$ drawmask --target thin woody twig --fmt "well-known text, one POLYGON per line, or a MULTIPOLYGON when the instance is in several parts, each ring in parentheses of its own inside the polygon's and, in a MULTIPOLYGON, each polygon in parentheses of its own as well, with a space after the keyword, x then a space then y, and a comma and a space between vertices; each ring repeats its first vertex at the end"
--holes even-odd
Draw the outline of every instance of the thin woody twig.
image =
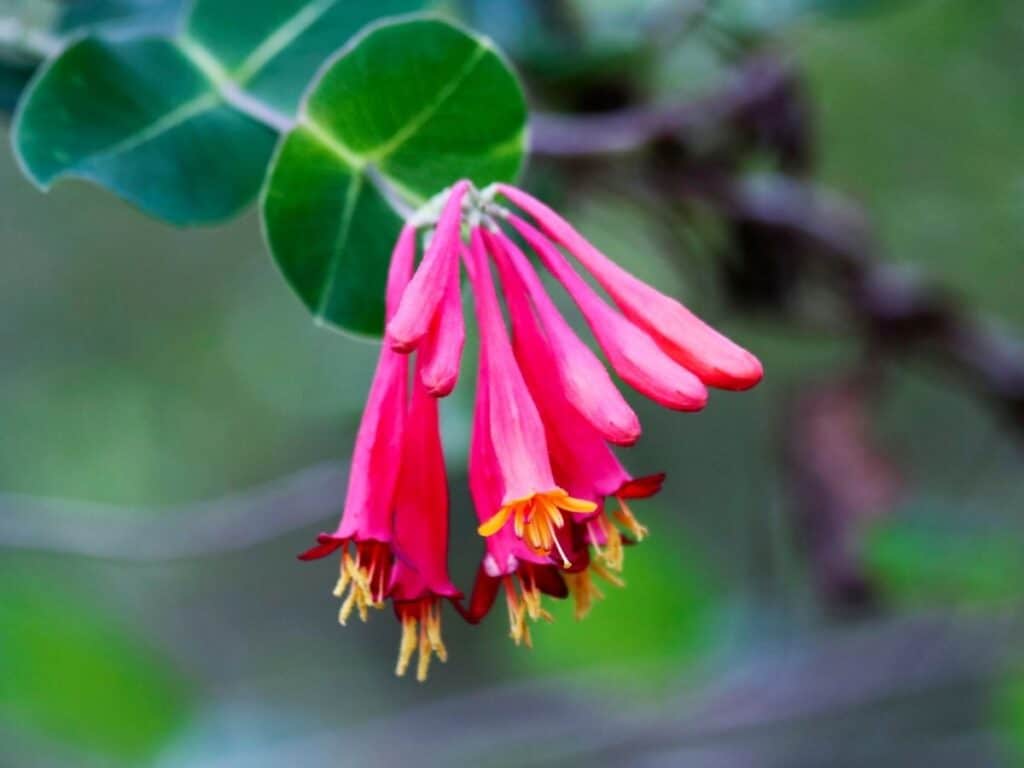
POLYGON ((770 98, 789 85, 792 76, 789 67, 777 59, 769 57, 755 57, 746 63, 723 88, 705 97, 662 107, 641 107, 591 115, 557 115, 534 111, 531 120, 531 152, 538 156, 559 159, 583 158, 636 151, 660 140, 681 140, 717 125, 770 98))
POLYGON ((801 237, 808 245, 818 271, 824 270, 868 341, 880 349, 912 354, 958 374, 977 394, 1005 410, 1017 431, 1024 431, 1024 348, 1018 340, 994 327, 920 274, 895 268, 875 258, 875 245, 861 211, 833 195, 825 196, 802 183, 780 177, 761 179, 755 184, 724 181, 705 186, 698 192, 691 185, 683 194, 698 194, 738 219, 788 231, 801 237))

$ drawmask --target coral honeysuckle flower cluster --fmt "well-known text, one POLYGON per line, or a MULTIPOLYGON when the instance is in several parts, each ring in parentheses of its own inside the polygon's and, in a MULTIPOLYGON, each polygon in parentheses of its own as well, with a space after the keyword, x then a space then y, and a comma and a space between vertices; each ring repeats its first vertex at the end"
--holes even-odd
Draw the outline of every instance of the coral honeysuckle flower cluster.
POLYGON ((299 556, 309 561, 340 551, 340 574, 334 593, 341 600, 340 623, 391 601, 402 630, 396 673, 402 676, 417 653, 417 679, 425 680, 432 656, 447 659, 441 635, 441 603, 450 600, 466 620, 479 623, 504 591, 512 640, 531 645, 530 621, 549 618, 542 597, 574 597, 578 618, 602 595, 593 578, 620 586, 624 544, 641 541, 647 532, 632 513, 631 503, 659 492, 664 475, 632 476, 609 445, 630 446, 641 436, 641 423, 602 363, 559 312, 533 264, 511 235, 528 247, 573 299, 615 373, 631 387, 669 409, 693 412, 706 406, 708 386, 743 391, 763 378, 758 359, 704 323, 675 300, 648 286, 605 256, 548 206, 521 190, 501 183, 481 190, 461 180, 408 220, 394 248, 386 286, 386 335, 355 444, 343 516, 336 532, 320 534, 317 545, 299 556), (451 581, 447 569, 449 497, 439 426, 438 400, 452 392, 457 382, 466 332, 461 291, 463 265, 468 276, 481 341, 468 469, 470 489, 486 549, 468 602, 451 581), (610 305, 579 272, 581 266, 611 298, 610 305), (429 239, 414 272, 419 230, 429 239))

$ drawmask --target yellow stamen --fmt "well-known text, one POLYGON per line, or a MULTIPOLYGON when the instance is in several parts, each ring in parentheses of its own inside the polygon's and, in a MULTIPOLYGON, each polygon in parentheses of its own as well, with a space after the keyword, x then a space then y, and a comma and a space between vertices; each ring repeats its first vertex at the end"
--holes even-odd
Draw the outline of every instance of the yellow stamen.
POLYGON ((379 593, 382 580, 377 578, 380 574, 379 569, 383 567, 379 559, 383 556, 378 548, 369 548, 365 556, 357 547, 355 556, 351 555, 346 547, 342 553, 339 578, 333 591, 334 597, 343 598, 339 611, 339 623, 344 627, 354 610, 358 612, 361 621, 366 622, 368 618, 368 607, 381 608, 383 604, 383 595, 379 593), (362 560, 369 559, 368 563, 362 560))
POLYGON ((401 621, 402 627, 402 632, 397 662, 395 671, 397 676, 403 676, 417 647, 417 622, 415 617, 411 615, 403 616, 401 621))
POLYGON ((542 492, 511 501, 504 505, 490 518, 478 527, 479 534, 486 537, 496 534, 512 516, 516 536, 524 540, 539 554, 549 555, 553 548, 557 548, 565 567, 571 564, 558 542, 557 531, 566 524, 563 511, 573 514, 587 514, 597 509, 594 502, 574 498, 561 488, 556 488, 550 491, 542 492))
POLYGON ((516 591, 516 587, 512 577, 505 577, 504 582, 509 619, 510 637, 517 646, 522 644, 532 649, 532 638, 527 620, 535 621, 544 620, 550 622, 554 620, 551 614, 542 607, 540 590, 535 586, 524 581, 522 577, 518 577, 519 592, 516 591))
POLYGON ((600 517, 599 522, 606 544, 602 547, 595 544, 594 546, 597 557, 606 567, 614 571, 621 571, 624 563, 624 549, 621 535, 616 527, 608 522, 606 518, 600 517))
POLYGON ((623 498, 617 496, 620 507, 614 514, 615 518, 633 537, 638 542, 643 540, 648 535, 648 529, 637 520, 623 498))
POLYGON ((436 598, 422 600, 402 609, 402 635, 396 667, 396 676, 403 676, 407 670, 414 653, 418 653, 417 670, 416 678, 418 682, 423 682, 427 679, 430 663, 433 655, 437 656, 441 662, 447 661, 447 651, 443 643, 441 633, 441 608, 436 598))
POLYGON ((610 571, 602 564, 593 560, 588 567, 590 571, 612 585, 620 588, 625 586, 624 580, 617 574, 610 571))
POLYGON ((589 613, 595 602, 605 598, 604 592, 594 583, 592 575, 596 575, 608 583, 616 587, 624 587, 624 581, 616 574, 611 572, 601 563, 591 559, 587 569, 576 573, 562 573, 575 604, 575 616, 577 620, 581 620, 589 613))
POLYGON ((596 601, 604 598, 604 593, 594 584, 588 569, 577 573, 565 573, 564 577, 575 604, 575 618, 580 621, 587 615, 596 601))

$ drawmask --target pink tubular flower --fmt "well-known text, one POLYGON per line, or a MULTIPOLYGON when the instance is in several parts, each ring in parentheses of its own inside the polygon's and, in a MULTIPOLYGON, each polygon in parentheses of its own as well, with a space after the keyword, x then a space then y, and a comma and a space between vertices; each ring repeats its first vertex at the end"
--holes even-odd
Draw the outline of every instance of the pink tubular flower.
MULTIPOLYGON (((536 552, 546 554, 559 544, 554 531, 565 523, 563 513, 586 513, 594 510, 595 503, 570 497, 566 491, 556 485, 551 471, 543 425, 514 358, 494 289, 482 231, 477 226, 471 233, 469 272, 475 298, 483 354, 486 361, 489 404, 489 430, 504 488, 501 506, 478 530, 483 537, 496 534, 511 517, 516 535, 525 539, 536 552)), ((563 562, 568 565, 566 555, 560 552, 563 562)))
MULTIPOLYGON (((392 508, 399 471, 405 422, 408 369, 408 359, 384 345, 381 349, 375 374, 358 432, 350 466, 349 484, 342 519, 335 533, 318 535, 318 544, 300 555, 303 560, 319 559, 342 548, 341 573, 334 592, 338 598, 349 592, 340 609, 339 620, 344 625, 353 609, 358 609, 362 621, 366 620, 368 607, 380 607, 386 590, 391 566, 392 508), (349 552, 349 543, 354 543, 355 554, 349 552)), ((402 231, 393 253, 387 282, 386 311, 390 315, 409 280, 415 248, 415 229, 407 225, 402 231)))
POLYGON ((402 625, 402 638, 396 672, 400 676, 404 674, 414 652, 418 651, 417 680, 425 681, 432 653, 445 662, 447 653, 441 639, 440 602, 442 598, 456 599, 462 596, 451 582, 447 571, 448 525, 448 490, 438 422, 438 404, 420 381, 415 381, 407 419, 406 438, 402 455, 401 474, 396 494, 394 520, 394 546, 396 558, 387 595, 394 601, 395 611, 402 625))
MULTIPOLYGON (((489 612, 500 587, 504 587, 509 618, 510 636, 517 645, 524 643, 529 647, 533 645, 527 620, 551 619, 541 605, 541 593, 564 598, 567 593, 565 584, 547 557, 534 552, 505 525, 494 534, 485 538, 485 554, 478 571, 469 607, 461 612, 470 623, 477 623, 489 612)), ((485 356, 481 354, 478 369, 478 379, 469 457, 470 490, 480 524, 486 523, 501 504, 503 489, 501 477, 489 430, 489 386, 485 356)))
POLYGON ((686 411, 701 410, 707 403, 707 392, 700 380, 689 371, 676 363, 644 332, 606 305, 557 250, 540 232, 518 217, 510 214, 509 219, 512 224, 534 249, 544 264, 563 285, 576 303, 616 372, 628 383, 643 394, 667 408, 686 411))
POLYGON ((624 500, 633 495, 635 487, 651 495, 660 489, 662 475, 635 481, 596 430, 571 407, 565 393, 549 373, 556 364, 557 353, 546 342, 539 324, 527 301, 523 273, 531 268, 508 240, 504 239, 496 254, 513 328, 513 346, 516 358, 544 423, 555 478, 574 497, 592 500, 597 504, 594 514, 575 520, 581 535, 573 542, 571 531, 564 533, 570 538, 563 548, 583 555, 570 557, 573 567, 564 575, 577 604, 577 616, 582 618, 601 594, 590 578, 591 571, 613 585, 621 586, 621 581, 612 571, 621 571, 623 559, 621 535, 605 513, 607 498, 614 497, 620 504, 613 517, 639 541, 647 532, 633 517, 624 500), (587 555, 586 544, 593 544, 599 559, 595 562, 587 555))
POLYGON ((548 234, 571 253, 590 271, 627 317, 654 337, 675 360, 696 374, 708 385, 726 389, 742 390, 755 386, 763 376, 763 369, 757 358, 710 327, 675 300, 654 289, 617 265, 587 241, 566 221, 542 202, 522 191, 508 185, 497 185, 502 194, 533 217, 548 234))
POLYGON ((413 278, 409 283, 394 314, 387 323, 387 337, 395 351, 408 352, 416 348, 429 330, 449 286, 453 260, 458 265, 462 203, 470 184, 462 180, 452 188, 431 242, 413 278))
POLYGON ((709 386, 740 390, 756 384, 763 372, 756 358, 703 323, 674 300, 639 281, 594 248, 557 214, 526 193, 503 184, 479 191, 463 180, 415 214, 396 242, 387 280, 386 334, 354 449, 341 524, 299 558, 312 560, 341 550, 341 572, 334 594, 343 598, 339 618, 343 624, 356 609, 361 617, 390 598, 402 628, 396 673, 403 676, 417 653, 416 679, 425 680, 433 656, 448 657, 441 635, 441 606, 448 599, 471 624, 481 621, 504 591, 512 640, 531 646, 531 621, 551 620, 542 598, 573 598, 580 619, 602 595, 598 580, 621 587, 624 547, 648 535, 629 507, 632 502, 659 492, 665 475, 633 478, 609 444, 629 446, 641 436, 640 422, 599 358, 560 313, 526 254, 506 233, 515 231, 574 300, 612 368, 628 385, 667 408, 689 412, 706 406, 709 386), (469 463, 469 485, 485 549, 468 604, 448 577, 449 496, 439 426, 439 399, 451 393, 457 383, 466 333, 460 285, 463 262, 469 277, 480 346, 469 463), (560 249, 564 249, 597 280, 612 301, 606 303, 560 249), (413 275, 418 228, 424 229, 430 245, 413 275), (499 192, 533 220, 533 224, 496 202, 499 192), (409 367, 415 357, 411 397, 409 367), (499 286, 510 323, 503 315, 499 286))

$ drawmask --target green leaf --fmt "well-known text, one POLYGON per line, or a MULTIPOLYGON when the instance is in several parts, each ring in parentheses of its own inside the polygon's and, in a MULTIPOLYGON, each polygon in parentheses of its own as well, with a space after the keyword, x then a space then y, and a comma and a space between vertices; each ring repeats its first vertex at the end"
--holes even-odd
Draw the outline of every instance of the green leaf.
POLYGON ((310 81, 327 58, 367 24, 380 18, 422 9, 428 4, 427 0, 312 0, 302 3, 285 0, 266 0, 241 3, 237 0, 198 0, 188 19, 185 36, 191 44, 199 46, 228 73, 233 81, 258 100, 277 110, 292 114, 310 81))
POLYGON ((30 576, 5 567, 0 595, 0 723, 37 734, 41 738, 133 764, 146 764, 186 721, 189 696, 168 661, 137 639, 116 628, 100 607, 86 595, 68 591, 66 583, 48 590, 35 572, 30 576))
POLYGON ((402 209, 415 208, 462 177, 479 185, 515 179, 523 158, 526 133, 526 108, 519 83, 490 42, 436 18, 413 18, 374 26, 329 64, 305 96, 295 128, 282 138, 267 178, 262 204, 265 233, 270 250, 288 281, 317 319, 359 334, 380 334, 383 320, 383 288, 390 252, 400 227, 402 209))
POLYGON ((61 178, 76 177, 95 181, 150 214, 180 225, 216 223, 237 213, 256 196, 278 132, 289 127, 300 93, 325 59, 364 24, 382 14, 421 8, 425 0, 379 0, 371 4, 338 0, 311 0, 305 3, 269 0, 241 5, 235 0, 197 0, 181 34, 175 39, 155 36, 113 40, 93 35, 73 43, 39 71, 24 95, 15 122, 13 145, 27 176, 44 189, 61 178))
POLYGON ((42 71, 23 103, 15 125, 15 144, 25 172, 44 189, 60 177, 73 176, 98 182, 149 213, 177 224, 192 224, 225 219, 244 206, 258 189, 275 137, 273 131, 227 105, 211 87, 205 76, 173 42, 154 37, 114 44, 97 38, 86 38, 74 44, 42 71))
POLYGON ((87 29, 93 30, 114 31, 120 34, 131 33, 165 33, 173 29, 186 0, 77 0, 73 3, 59 3, 60 17, 55 30, 65 35, 87 29))

